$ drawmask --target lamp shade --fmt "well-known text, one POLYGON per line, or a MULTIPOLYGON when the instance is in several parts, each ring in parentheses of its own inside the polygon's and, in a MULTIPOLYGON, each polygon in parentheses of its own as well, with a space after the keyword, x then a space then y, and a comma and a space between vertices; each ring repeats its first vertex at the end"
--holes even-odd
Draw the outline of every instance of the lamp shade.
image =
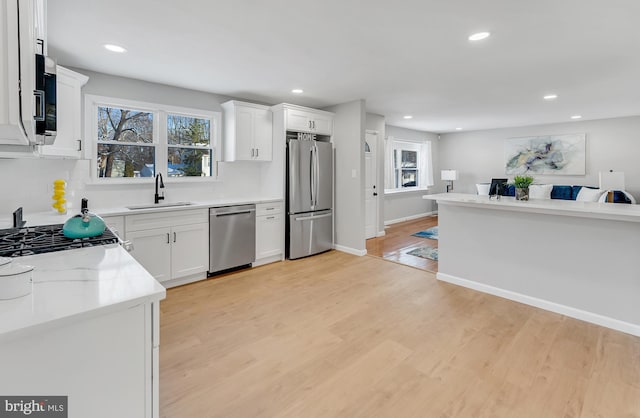
POLYGON ((452 181, 457 180, 458 178, 457 170, 441 170, 441 180, 452 181))
POLYGON ((599 188, 602 190, 625 190, 625 177, 623 172, 599 172, 599 188))

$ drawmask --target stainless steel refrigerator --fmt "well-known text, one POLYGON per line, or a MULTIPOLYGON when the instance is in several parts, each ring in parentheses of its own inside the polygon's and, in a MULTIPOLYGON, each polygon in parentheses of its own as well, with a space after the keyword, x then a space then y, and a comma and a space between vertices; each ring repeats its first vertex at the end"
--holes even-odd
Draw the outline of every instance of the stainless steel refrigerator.
POLYGON ((315 135, 288 132, 287 139, 287 218, 286 255, 289 260, 304 257, 333 249, 333 214, 332 210, 333 196, 333 155, 331 143, 312 139, 315 135))

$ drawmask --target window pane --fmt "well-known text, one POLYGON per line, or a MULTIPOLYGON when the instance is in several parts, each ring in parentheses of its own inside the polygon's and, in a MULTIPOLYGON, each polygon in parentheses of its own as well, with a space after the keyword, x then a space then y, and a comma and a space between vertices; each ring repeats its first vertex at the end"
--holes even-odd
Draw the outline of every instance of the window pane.
POLYGON ((402 161, 401 163, 403 168, 417 168, 417 151, 412 151, 402 150, 402 161))
POLYGON ((402 172, 402 187, 414 187, 418 186, 417 177, 417 175, 418 171, 414 169, 403 169, 402 172))
POLYGON ((168 115, 167 120, 168 145, 173 145, 194 146, 209 147, 210 141, 210 120, 184 116, 172 115, 168 115))
POLYGON ((168 176, 173 177, 196 176, 211 176, 211 149, 202 149, 168 147, 168 176))
POLYGON ((97 155, 98 177, 151 177, 155 176, 155 147, 151 146, 119 145, 107 144, 99 143, 97 155))
POLYGON ((128 109, 104 107, 98 107, 98 141, 111 141, 141 143, 153 143, 153 113, 146 112, 128 109))

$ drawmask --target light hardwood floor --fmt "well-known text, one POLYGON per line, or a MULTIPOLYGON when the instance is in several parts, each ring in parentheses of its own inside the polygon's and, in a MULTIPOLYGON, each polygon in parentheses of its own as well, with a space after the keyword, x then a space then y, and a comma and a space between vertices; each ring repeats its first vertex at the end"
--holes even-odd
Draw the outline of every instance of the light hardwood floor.
POLYGON ((438 220, 437 216, 428 216, 413 220, 393 224, 385 228, 385 236, 373 238, 366 241, 367 254, 414 267, 433 272, 438 272, 438 262, 433 260, 423 258, 407 254, 410 251, 422 246, 438 247, 438 241, 412 236, 415 233, 438 225, 438 220))
POLYGON ((160 385, 160 416, 173 418, 208 417, 547 417, 640 417, 640 338, 435 280, 433 274, 373 257, 359 257, 333 251, 313 257, 273 264, 169 290, 161 308, 160 385))

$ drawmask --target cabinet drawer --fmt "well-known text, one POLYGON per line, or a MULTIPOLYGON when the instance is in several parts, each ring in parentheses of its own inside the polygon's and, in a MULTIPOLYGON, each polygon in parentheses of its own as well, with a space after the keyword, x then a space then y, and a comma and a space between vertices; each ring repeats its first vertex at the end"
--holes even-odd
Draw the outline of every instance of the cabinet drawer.
POLYGON ((102 218, 108 227, 120 238, 123 240, 125 239, 125 220, 124 216, 107 216, 102 218))
POLYGON ((127 215, 125 222, 125 229, 128 233, 134 231, 146 230, 150 229, 202 223, 208 223, 208 208, 198 209, 174 211, 158 213, 143 214, 135 215, 127 215))
POLYGON ((256 204, 256 216, 262 216, 282 213, 283 209, 283 201, 268 203, 256 204))

